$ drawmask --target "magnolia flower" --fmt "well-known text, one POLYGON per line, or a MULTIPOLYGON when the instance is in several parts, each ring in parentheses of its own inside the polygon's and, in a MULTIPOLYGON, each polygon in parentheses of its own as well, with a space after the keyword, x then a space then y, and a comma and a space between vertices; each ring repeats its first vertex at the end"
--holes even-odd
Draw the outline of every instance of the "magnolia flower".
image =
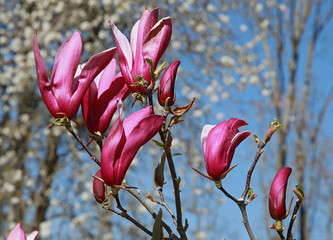
POLYGON ((175 100, 175 95, 174 88, 176 77, 178 67, 180 63, 180 61, 175 61, 167 68, 160 82, 160 84, 158 88, 158 100, 160 105, 164 107, 166 102, 167 98, 169 98, 168 102, 168 106, 172 106, 174 104, 175 100))
POLYGON ((112 186, 121 185, 127 170, 130 164, 141 146, 148 142, 160 129, 164 120, 163 116, 152 114, 152 107, 147 107, 132 114, 123 121, 121 120, 122 110, 122 102, 118 103, 119 116, 116 122, 113 126, 103 146, 101 157, 101 170, 103 178, 106 184, 112 186))
POLYGON ((56 55, 50 82, 49 82, 44 63, 40 53, 39 47, 37 43, 37 31, 35 30, 33 42, 33 49, 35 57, 38 82, 41 94, 47 107, 52 115, 56 118, 61 118, 65 116, 70 119, 74 117, 77 113, 83 97, 94 78, 107 66, 116 53, 116 48, 110 49, 92 56, 82 69, 81 73, 78 77, 74 77, 77 70, 82 49, 82 41, 80 33, 76 32, 61 45, 56 55))
POLYGON ((38 231, 35 231, 31 232, 27 237, 24 231, 21 227, 20 223, 18 223, 10 233, 7 239, 8 240, 32 240, 36 239, 37 235, 38 235, 38 231))
POLYGON ((222 122, 217 125, 205 125, 202 131, 201 140, 203 151, 206 168, 208 174, 210 179, 215 180, 223 179, 229 171, 230 165, 236 148, 242 141, 248 137, 251 133, 250 131, 246 131, 240 132, 238 128, 248 124, 243 120, 235 118, 230 119, 222 122))
POLYGON ((95 198, 98 203, 102 203, 106 198, 107 195, 105 185, 103 181, 102 182, 103 177, 102 176, 101 170, 98 170, 95 176, 101 179, 94 178, 93 183, 93 190, 94 196, 95 198))
POLYGON ((158 21, 158 8, 151 11, 145 9, 139 21, 136 22, 131 31, 130 42, 127 39, 123 33, 116 27, 112 21, 108 22, 111 26, 118 51, 119 66, 126 83, 132 92, 139 92, 144 94, 146 90, 141 86, 130 86, 134 83, 137 82, 136 75, 140 76, 150 84, 151 80, 150 69, 150 65, 147 63, 146 58, 152 59, 154 71, 156 68, 159 60, 167 48, 171 38, 172 30, 171 19, 169 16, 158 21))
POLYGON ((271 185, 269 197, 269 211, 272 218, 276 220, 282 220, 286 218, 288 214, 286 212, 285 200, 286 198, 286 191, 288 179, 292 171, 292 169, 288 167, 284 167, 277 173, 271 185))
POLYGON ((116 66, 116 61, 113 59, 107 66, 95 79, 91 84, 88 90, 84 96, 82 103, 82 111, 86 125, 89 131, 93 134, 97 133, 101 134, 105 133, 108 128, 113 115, 117 107, 117 102, 119 99, 124 100, 130 93, 127 86, 122 77, 119 73, 115 78, 116 66))

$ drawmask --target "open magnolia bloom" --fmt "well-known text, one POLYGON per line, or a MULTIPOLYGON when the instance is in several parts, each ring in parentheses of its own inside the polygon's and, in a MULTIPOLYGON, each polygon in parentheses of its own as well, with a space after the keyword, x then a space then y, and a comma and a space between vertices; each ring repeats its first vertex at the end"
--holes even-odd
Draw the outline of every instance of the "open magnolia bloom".
POLYGON ((238 145, 252 133, 249 131, 244 131, 240 132, 238 128, 248 124, 243 120, 235 118, 231 118, 216 125, 205 125, 202 131, 201 140, 203 151, 206 168, 208 175, 211 180, 219 180, 224 178, 230 167, 235 150, 238 145))
POLYGON ((147 107, 132 114, 123 120, 121 120, 122 110, 122 102, 119 100, 118 106, 119 116, 116 122, 113 126, 103 146, 101 157, 101 171, 105 183, 110 186, 121 185, 127 171, 127 170, 140 147, 147 143, 152 138, 153 138, 160 129, 164 120, 163 116, 154 114, 152 112, 152 107, 147 107))
POLYGON ((7 236, 7 240, 35 240, 38 234, 38 231, 35 231, 31 232, 27 237, 24 231, 21 227, 20 223, 18 223, 10 233, 8 237, 7 236))
POLYGON ((45 66, 41 56, 37 40, 37 31, 35 30, 33 42, 33 49, 35 57, 39 89, 46 105, 52 115, 56 118, 66 117, 70 119, 74 118, 77 113, 83 97, 92 82, 99 73, 106 67, 116 54, 116 48, 110 49, 92 56, 84 66, 79 76, 75 77, 76 72, 79 64, 82 48, 82 41, 80 33, 76 31, 72 36, 64 42, 58 50, 55 59, 50 82, 49 82, 45 66))
POLYGON ((276 220, 282 220, 286 218, 288 214, 286 210, 285 199, 286 201, 286 191, 288 180, 289 177, 292 171, 292 169, 288 167, 284 167, 277 173, 271 185, 269 197, 269 211, 272 218, 276 220))
POLYGON ((140 19, 136 22, 131 31, 130 42, 128 41, 126 37, 115 25, 112 21, 108 22, 111 26, 118 51, 118 55, 119 67, 127 85, 130 89, 131 92, 139 92, 145 94, 145 89, 141 86, 130 86, 134 83, 139 81, 136 80, 136 75, 140 76, 150 84, 151 80, 150 66, 145 59, 152 59, 154 71, 156 68, 159 60, 166 50, 170 41, 172 32, 171 18, 169 16, 158 21, 158 8, 157 8, 150 11, 145 9, 140 19))

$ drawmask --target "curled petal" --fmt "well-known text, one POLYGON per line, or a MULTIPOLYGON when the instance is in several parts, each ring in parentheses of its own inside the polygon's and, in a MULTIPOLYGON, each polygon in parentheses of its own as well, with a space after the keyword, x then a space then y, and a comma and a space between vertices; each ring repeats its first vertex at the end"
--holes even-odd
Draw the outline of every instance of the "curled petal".
POLYGON ((171 19, 172 18, 168 17, 162 19, 151 29, 149 33, 146 37, 143 44, 142 49, 143 57, 144 59, 148 58, 152 60, 154 64, 154 69, 155 69, 159 60, 168 47, 171 38, 172 32, 172 28, 171 19))
POLYGON ((37 31, 35 28, 35 32, 33 40, 33 49, 35 58, 37 75, 39 88, 42 96, 47 107, 52 115, 56 118, 56 117, 60 117, 60 116, 56 114, 60 112, 57 101, 53 93, 52 89, 52 85, 49 83, 47 74, 45 66, 42 58, 40 52, 39 47, 37 41, 37 31))
POLYGON ((69 104, 68 118, 74 117, 77 112, 84 95, 91 84, 97 76, 110 62, 116 54, 116 47, 108 50, 101 52, 92 56, 84 66, 75 86, 74 87, 74 93, 69 104))

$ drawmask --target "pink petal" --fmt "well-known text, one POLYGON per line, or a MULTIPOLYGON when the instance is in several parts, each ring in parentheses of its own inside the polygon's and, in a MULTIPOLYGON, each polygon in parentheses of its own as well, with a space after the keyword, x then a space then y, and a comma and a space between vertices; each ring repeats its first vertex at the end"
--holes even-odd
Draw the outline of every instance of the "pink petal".
MULTIPOLYGON (((59 49, 55 61, 55 67, 52 72, 51 83, 53 87, 53 91, 58 103, 60 110, 66 113, 69 106, 69 102, 73 94, 73 88, 74 76, 76 72, 80 59, 82 48, 82 41, 81 36, 79 32, 75 32, 69 40, 65 41, 59 49)), ((68 116, 70 118, 74 116, 68 116)))
POLYGON ((233 138, 231 141, 231 144, 228 150, 226 159, 227 165, 228 169, 229 168, 235 151, 239 144, 248 137, 252 133, 249 131, 241 131, 243 132, 238 132, 233 138))
POLYGON ((231 130, 237 129, 243 126, 248 125, 244 120, 236 118, 232 118, 228 120, 227 121, 228 125, 231 130))
POLYGON ((101 74, 100 79, 98 85, 98 94, 97 98, 101 98, 100 97, 104 92, 110 88, 110 86, 114 80, 115 78, 116 68, 117 68, 115 59, 112 59, 112 60, 106 67, 101 74))
POLYGON ((101 170, 105 183, 111 186, 121 184, 116 181, 116 177, 117 161, 119 161, 122 151, 126 141, 126 138, 123 126, 120 118, 118 118, 116 122, 113 126, 107 138, 104 143, 101 155, 101 170))
POLYGON ((47 74, 43 60, 41 56, 37 41, 37 31, 35 28, 35 32, 33 40, 33 49, 35 58, 37 75, 39 87, 40 91, 45 103, 51 114, 55 117, 57 117, 57 112, 58 114, 59 110, 58 104, 54 95, 53 96, 52 87, 48 80, 47 74))
POLYGON ((102 113, 99 120, 99 125, 98 127, 100 132, 102 133, 106 131, 109 125, 111 120, 114 113, 117 108, 117 102, 120 100, 124 100, 128 96, 130 92, 122 77, 117 77, 112 83, 109 89, 102 94, 102 95, 97 101, 96 105, 98 114, 102 113), (104 111, 100 110, 99 106, 106 106, 106 108, 103 107, 104 111))
POLYGON ((112 21, 109 21, 109 25, 111 26, 114 37, 115 42, 116 42, 118 53, 118 59, 120 67, 125 69, 125 65, 129 72, 132 68, 133 61, 132 56, 132 52, 131 47, 126 37, 115 25, 112 21))
POLYGON ((125 131, 126 136, 128 137, 131 133, 133 130, 141 120, 151 115, 152 113, 152 107, 150 106, 145 108, 144 108, 134 113, 129 116, 124 120, 123 124, 125 131))
POLYGON ((151 11, 145 9, 140 19, 137 35, 136 43, 136 47, 135 60, 134 59, 135 64, 140 63, 137 67, 140 69, 143 69, 144 60, 143 57, 143 53, 142 49, 144 40, 156 23, 158 19, 158 8, 156 8, 151 11))
MULTIPOLYGON (((147 143, 151 138, 153 138, 160 129, 164 120, 163 116, 159 115, 151 115, 145 118, 138 120, 136 125, 131 131, 129 135, 126 132, 127 138, 126 143, 121 156, 121 159, 117 168, 117 181, 120 182, 122 181, 129 166, 138 151, 140 147, 147 143)), ((125 132, 128 130, 124 126, 125 132)))
POLYGON ((167 17, 162 19, 153 27, 144 40, 142 47, 142 51, 143 57, 144 59, 148 58, 152 60, 153 60, 154 65, 155 69, 157 65, 159 60, 166 50, 169 44, 171 38, 172 30, 171 18, 167 17))
POLYGON ((139 19, 134 25, 132 28, 130 36, 130 42, 133 58, 134 59, 135 59, 136 53, 137 40, 138 32, 140 21, 139 19))
POLYGON ((77 112, 84 95, 91 84, 97 76, 109 63, 113 58, 116 53, 116 48, 113 48, 106 51, 93 55, 84 66, 80 75, 76 86, 74 86, 74 93, 70 101, 68 109, 68 118, 74 117, 77 112))
POLYGON ((26 240, 26 236, 24 231, 21 227, 20 223, 18 223, 10 233, 8 237, 7 236, 7 240, 26 240))

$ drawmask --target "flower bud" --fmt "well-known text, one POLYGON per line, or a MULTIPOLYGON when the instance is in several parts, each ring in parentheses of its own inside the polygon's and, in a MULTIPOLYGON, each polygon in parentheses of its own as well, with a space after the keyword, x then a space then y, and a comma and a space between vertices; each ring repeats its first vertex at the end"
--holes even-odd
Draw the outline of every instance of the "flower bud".
POLYGON ((174 84, 175 84, 177 70, 180 63, 180 61, 175 61, 167 68, 163 76, 162 77, 158 90, 158 99, 159 103, 163 108, 165 105, 168 98, 167 106, 171 106, 174 104, 175 100, 174 84))
MULTIPOLYGON (((98 203, 102 203, 106 198, 107 194, 106 195, 106 190, 104 182, 102 182, 102 180, 95 178, 94 177, 93 184, 93 191, 95 198, 98 203)), ((98 170, 95 176, 102 179, 102 175, 101 170, 98 170)))
POLYGON ((269 200, 269 211, 272 218, 276 220, 280 220, 280 221, 286 218, 287 217, 285 201, 286 195, 286 191, 288 179, 292 171, 292 169, 288 167, 285 167, 280 170, 276 175, 273 181, 270 189, 269 200))

